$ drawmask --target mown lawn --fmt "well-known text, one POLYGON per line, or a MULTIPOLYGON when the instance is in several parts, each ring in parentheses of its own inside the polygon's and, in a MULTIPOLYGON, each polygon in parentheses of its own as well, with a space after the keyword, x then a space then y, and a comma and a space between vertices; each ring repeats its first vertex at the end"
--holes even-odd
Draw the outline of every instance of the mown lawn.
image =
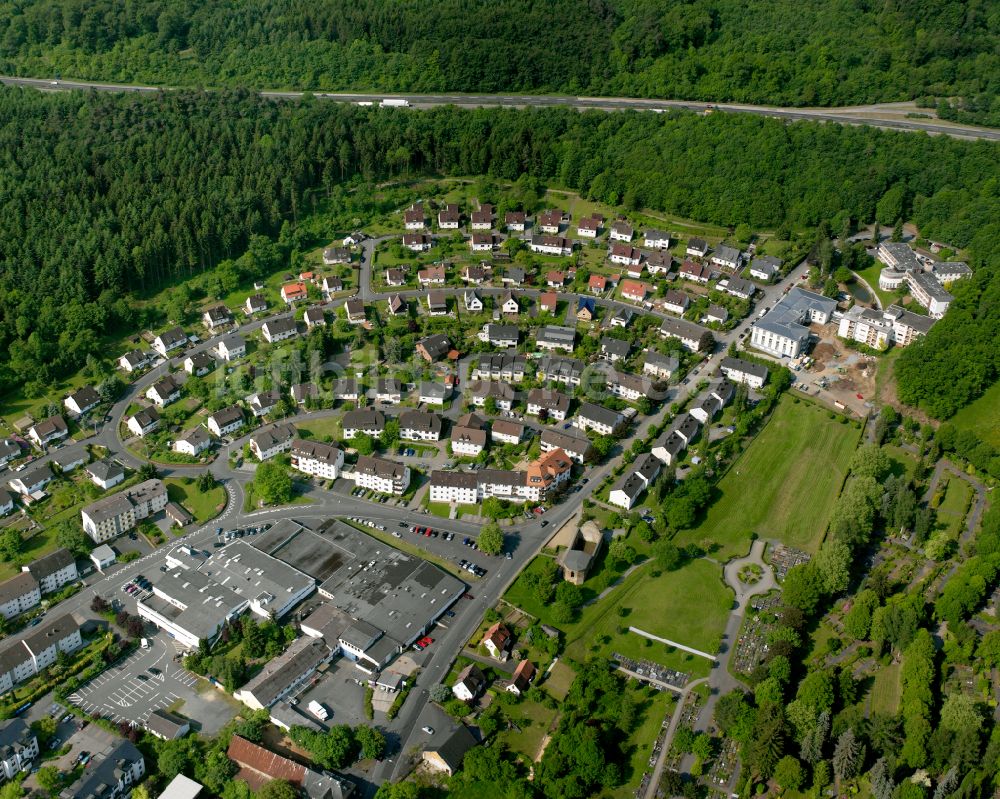
POLYGON ((203 492, 198 489, 195 480, 188 478, 168 478, 163 481, 167 485, 168 498, 184 507, 194 518, 196 523, 200 525, 213 518, 220 513, 225 506, 226 498, 226 491, 221 485, 217 485, 207 492, 203 492))
POLYGON ((817 552, 861 431, 855 424, 842 424, 839 416, 830 419, 830 412, 811 403, 784 397, 770 421, 716 487, 720 495, 710 507, 703 524, 678 535, 678 544, 688 544, 707 540, 721 547, 713 556, 721 560, 748 552, 751 532, 809 552, 817 552))
POLYGON ((972 488, 967 482, 959 478, 953 477, 948 480, 943 498, 937 509, 937 515, 938 527, 947 531, 951 537, 957 538, 961 532, 964 519, 970 505, 972 497, 972 488))
POLYGON ((972 431, 984 441, 1000 448, 1000 382, 997 382, 978 399, 958 412, 950 421, 958 428, 972 431))
POLYGON ((900 677, 900 668, 898 664, 891 664, 880 669, 875 676, 871 694, 872 698, 871 712, 887 715, 895 715, 898 711, 901 692, 900 677))
POLYGON ((335 417, 337 416, 310 420, 302 424, 296 425, 296 427, 302 437, 311 439, 316 441, 337 440, 341 437, 342 433, 339 417, 335 417))

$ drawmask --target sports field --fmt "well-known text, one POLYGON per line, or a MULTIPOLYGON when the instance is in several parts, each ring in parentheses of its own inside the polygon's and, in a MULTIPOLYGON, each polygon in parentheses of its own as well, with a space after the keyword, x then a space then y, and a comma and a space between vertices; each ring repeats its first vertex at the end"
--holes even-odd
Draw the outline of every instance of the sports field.
POLYGON ((978 399, 961 410, 949 421, 960 429, 969 430, 975 433, 984 441, 996 447, 1000 447, 1000 382, 997 382, 978 399))
POLYGON ((684 531, 678 536, 678 544, 708 540, 720 546, 713 556, 720 560, 748 552, 750 532, 812 553, 818 549, 861 432, 854 423, 843 424, 839 415, 831 420, 829 411, 811 403, 786 396, 781 400, 770 421, 718 485, 719 497, 710 507, 703 523, 695 529, 684 531))

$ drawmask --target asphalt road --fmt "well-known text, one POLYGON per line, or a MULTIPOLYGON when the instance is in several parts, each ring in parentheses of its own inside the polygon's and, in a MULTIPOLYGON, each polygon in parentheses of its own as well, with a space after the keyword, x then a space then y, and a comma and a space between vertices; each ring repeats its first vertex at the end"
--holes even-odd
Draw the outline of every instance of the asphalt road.
MULTIPOLYGON (((314 92, 314 97, 337 102, 376 104, 388 97, 404 99, 413 107, 424 108, 446 105, 469 107, 502 107, 521 108, 566 106, 582 110, 620 111, 633 110, 660 112, 675 110, 702 112, 710 107, 713 111, 767 116, 792 121, 819 121, 952 136, 958 138, 1000 141, 1000 130, 970 125, 948 123, 932 119, 900 118, 900 111, 892 103, 838 108, 797 108, 731 103, 713 103, 680 100, 602 97, 580 97, 561 95, 467 94, 455 93, 425 94, 344 93, 314 92)), ((0 83, 53 91, 90 90, 112 92, 153 93, 174 88, 71 80, 59 80, 0 76, 0 83)), ((292 100, 302 97, 306 92, 295 91, 264 90, 259 93, 266 98, 292 100)))

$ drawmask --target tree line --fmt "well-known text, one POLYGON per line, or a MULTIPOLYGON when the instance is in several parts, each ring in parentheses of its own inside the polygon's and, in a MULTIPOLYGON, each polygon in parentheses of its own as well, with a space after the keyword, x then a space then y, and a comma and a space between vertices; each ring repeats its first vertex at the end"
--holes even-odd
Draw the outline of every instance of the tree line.
POLYGON ((319 102, 273 103, 248 93, 165 93, 153 97, 81 93, 49 95, 17 89, 0 90, 0 243, 0 349, 9 354, 0 365, 0 393, 19 385, 35 396, 104 352, 113 338, 176 318, 190 298, 181 285, 160 308, 136 301, 163 287, 214 273, 219 279, 199 282, 211 294, 286 266, 295 231, 348 184, 359 194, 375 193, 367 184, 405 174, 485 175, 502 182, 525 176, 573 188, 589 198, 634 209, 652 208, 717 224, 776 230, 780 238, 827 221, 833 229, 873 219, 880 201, 889 193, 903 215, 915 218, 923 235, 970 249, 972 266, 982 273, 967 287, 969 311, 949 314, 916 349, 925 361, 918 388, 906 394, 911 376, 901 365, 901 393, 917 405, 930 401, 928 385, 960 393, 955 406, 972 400, 997 373, 994 324, 998 303, 973 303, 997 290, 995 242, 1000 236, 1000 202, 986 177, 1000 172, 995 146, 850 127, 797 124, 733 115, 579 113, 565 109, 518 110, 441 108, 421 113, 319 102), (978 378, 953 386, 955 327, 961 325, 963 368, 978 378))
POLYGON ((920 98, 930 106, 940 97, 942 114, 985 121, 996 120, 1000 26, 986 4, 944 0, 887 3, 702 0, 665 4, 656 0, 550 0, 543 2, 436 0, 429 2, 256 0, 240 4, 219 0, 139 0, 127 3, 60 0, 25 3, 8 0, 0 6, 0 38, 4 71, 48 77, 60 71, 67 76, 194 86, 207 85, 314 88, 318 90, 550 92, 605 94, 796 105, 837 105, 920 98))

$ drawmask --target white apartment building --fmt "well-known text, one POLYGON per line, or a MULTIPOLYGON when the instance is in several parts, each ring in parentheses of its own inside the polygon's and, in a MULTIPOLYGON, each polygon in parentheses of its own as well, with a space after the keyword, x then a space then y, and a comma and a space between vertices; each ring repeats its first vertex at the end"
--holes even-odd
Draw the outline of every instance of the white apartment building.
POLYGON ((261 461, 267 460, 279 454, 290 450, 293 442, 297 437, 297 431, 292 425, 285 423, 278 423, 258 431, 251 437, 249 444, 251 450, 256 458, 261 461))
POLYGON ((0 614, 7 620, 11 619, 30 609, 39 605, 41 601, 41 592, 38 582, 30 573, 22 572, 0 584, 0 614))
POLYGON ((410 481, 410 470, 408 466, 385 459, 371 456, 359 456, 357 464, 351 473, 345 473, 343 477, 353 480, 357 486, 385 494, 402 495, 406 490, 410 481))
POLYGON ((790 290, 767 314, 751 326, 751 346, 776 356, 798 357, 808 345, 810 333, 808 325, 812 323, 827 324, 836 308, 836 300, 796 287, 790 290))
POLYGON ((296 438, 291 444, 291 466, 298 471, 327 480, 334 480, 340 477, 344 464, 344 452, 338 447, 323 443, 296 438))
POLYGON ((151 479, 93 503, 82 509, 81 518, 83 529, 96 543, 102 543, 134 528, 137 522, 148 517, 164 508, 168 501, 166 487, 160 479, 151 479))

